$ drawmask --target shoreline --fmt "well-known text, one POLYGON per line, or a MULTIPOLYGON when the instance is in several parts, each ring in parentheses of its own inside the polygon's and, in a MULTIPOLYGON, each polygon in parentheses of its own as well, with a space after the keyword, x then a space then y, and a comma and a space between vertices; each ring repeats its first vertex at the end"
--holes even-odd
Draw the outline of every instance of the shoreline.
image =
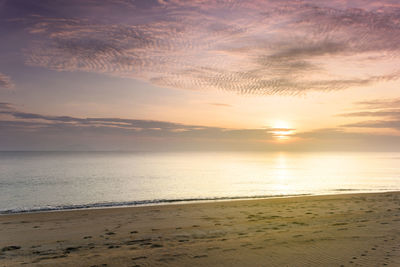
POLYGON ((177 205, 181 205, 201 203, 227 202, 231 201, 252 200, 264 200, 278 198, 284 198, 322 196, 337 195, 360 194, 368 194, 391 193, 400 192, 400 190, 388 190, 384 189, 380 190, 350 189, 338 189, 337 191, 329 193, 314 194, 310 193, 297 194, 281 195, 243 196, 232 197, 198 198, 176 199, 166 199, 144 200, 120 202, 108 202, 98 203, 80 204, 65 206, 56 206, 52 207, 50 206, 43 208, 34 208, 23 210, 4 210, 0 211, 0 217, 6 215, 11 215, 53 212, 74 211, 81 210, 104 209, 123 208, 146 207, 158 206, 177 205))
POLYGON ((192 265, 199 266, 339 266, 400 266, 400 192, 340 194, 226 201, 148 206, 123 207, 31 213, 7 214, 0 216, 0 266, 18 266, 25 264, 32 266, 184 266, 192 265))

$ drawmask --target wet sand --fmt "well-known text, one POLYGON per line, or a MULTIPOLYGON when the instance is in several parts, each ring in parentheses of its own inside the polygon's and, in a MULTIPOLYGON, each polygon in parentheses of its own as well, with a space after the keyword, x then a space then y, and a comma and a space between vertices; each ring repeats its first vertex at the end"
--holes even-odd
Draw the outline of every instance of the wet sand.
POLYGON ((354 194, 249 200, 157 206, 82 210, 6 215, 0 215, 0 266, 206 266, 400 266, 400 192, 391 193, 354 194))

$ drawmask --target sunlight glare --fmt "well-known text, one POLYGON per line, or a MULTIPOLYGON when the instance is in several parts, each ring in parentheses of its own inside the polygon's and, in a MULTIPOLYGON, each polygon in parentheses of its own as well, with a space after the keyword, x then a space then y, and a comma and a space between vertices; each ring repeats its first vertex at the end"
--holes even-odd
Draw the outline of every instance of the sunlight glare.
POLYGON ((272 123, 272 127, 273 131, 271 132, 275 135, 273 136, 279 140, 286 140, 290 138, 290 136, 293 132, 293 130, 290 124, 286 121, 281 120, 277 120, 272 123))

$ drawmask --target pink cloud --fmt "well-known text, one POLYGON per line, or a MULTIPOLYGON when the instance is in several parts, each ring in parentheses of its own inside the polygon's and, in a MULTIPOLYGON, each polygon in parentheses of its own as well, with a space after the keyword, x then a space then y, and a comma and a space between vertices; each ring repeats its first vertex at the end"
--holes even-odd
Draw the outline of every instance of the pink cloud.
POLYGON ((156 3, 144 17, 140 17, 140 7, 133 5, 126 5, 124 16, 111 12, 108 19, 102 20, 85 17, 58 18, 40 17, 32 18, 32 26, 28 29, 35 39, 31 48, 26 50, 28 64, 63 71, 85 71, 144 80, 160 86, 193 90, 222 90, 248 94, 296 94, 309 91, 336 90, 359 86, 368 86, 374 83, 398 79, 398 69, 379 68, 379 64, 390 62, 395 66, 399 59, 400 45, 400 16, 394 1, 385 1, 378 7, 374 1, 263 1, 243 1, 201 0, 195 1, 165 0, 156 3), (385 51, 383 55, 372 62, 378 68, 366 67, 360 69, 360 62, 371 61, 371 54, 385 51), (357 68, 358 72, 341 71, 342 68, 357 68))
POLYGON ((0 73, 0 88, 3 88, 10 89, 14 87, 14 84, 12 82, 10 77, 4 74, 0 73))

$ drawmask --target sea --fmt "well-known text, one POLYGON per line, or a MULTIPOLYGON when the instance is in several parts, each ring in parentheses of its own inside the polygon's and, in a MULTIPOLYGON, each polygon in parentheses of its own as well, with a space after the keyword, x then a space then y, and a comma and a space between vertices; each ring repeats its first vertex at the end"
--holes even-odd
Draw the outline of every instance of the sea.
POLYGON ((165 152, 161 153, 149 152, 0 152, 0 214, 127 206, 146 205, 156 205, 205 201, 219 201, 235 199, 282 197, 291 196, 396 191, 400 190, 400 153, 333 153, 323 152, 319 153, 259 152, 165 152))

